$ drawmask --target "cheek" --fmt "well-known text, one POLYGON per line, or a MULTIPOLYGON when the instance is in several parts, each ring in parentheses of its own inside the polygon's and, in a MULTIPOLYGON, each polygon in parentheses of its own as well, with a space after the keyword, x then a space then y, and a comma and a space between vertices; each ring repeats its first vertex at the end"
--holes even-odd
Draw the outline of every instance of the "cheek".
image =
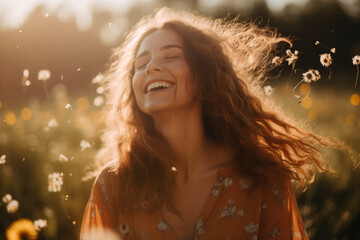
POLYGON ((134 74, 132 81, 132 89, 134 93, 136 98, 138 98, 142 92, 142 79, 140 75, 138 74, 134 74))

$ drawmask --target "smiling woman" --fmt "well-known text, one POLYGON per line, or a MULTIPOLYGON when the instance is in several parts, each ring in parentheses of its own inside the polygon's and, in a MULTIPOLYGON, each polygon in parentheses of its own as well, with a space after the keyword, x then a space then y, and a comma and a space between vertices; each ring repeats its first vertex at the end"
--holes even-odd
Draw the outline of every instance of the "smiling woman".
POLYGON ((307 239, 291 184, 291 179, 305 185, 310 183, 316 169, 324 170, 321 153, 317 148, 321 146, 343 147, 330 139, 318 136, 304 130, 277 111, 274 104, 265 99, 259 85, 264 81, 266 73, 272 68, 271 62, 275 50, 281 42, 290 43, 288 39, 280 37, 272 30, 259 28, 251 23, 239 23, 235 21, 213 20, 191 13, 179 13, 163 7, 153 16, 145 17, 127 35, 122 45, 114 51, 112 64, 105 76, 103 84, 107 89, 108 127, 104 135, 104 145, 98 156, 99 161, 103 166, 95 181, 82 223, 81 238, 85 239, 92 232, 112 230, 125 239, 307 239))

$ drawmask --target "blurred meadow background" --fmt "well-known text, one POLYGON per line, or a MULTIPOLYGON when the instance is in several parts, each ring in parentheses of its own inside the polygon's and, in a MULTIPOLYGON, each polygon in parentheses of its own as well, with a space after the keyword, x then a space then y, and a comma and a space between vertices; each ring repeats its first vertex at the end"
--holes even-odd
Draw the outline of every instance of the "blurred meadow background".
MULTIPOLYGON (((104 103, 103 89, 94 84, 104 70, 112 49, 120 44, 124 33, 143 16, 152 13, 154 9, 166 6, 180 10, 195 10, 202 14, 218 18, 232 18, 239 14, 242 20, 254 20, 261 25, 274 27, 283 35, 292 37, 294 45, 292 49, 298 60, 289 65, 287 60, 276 68, 264 85, 267 95, 278 100, 287 113, 305 121, 318 132, 340 139, 360 154, 360 84, 354 87, 359 66, 353 57, 360 54, 360 0, 352 0, 149 0, 0 0, 0 239, 6 239, 6 229, 14 234, 23 231, 40 239, 78 239, 82 215, 89 196, 93 178, 85 182, 84 178, 94 166, 94 157, 101 144, 100 135, 104 125, 102 110, 104 103), (317 69, 322 78, 315 82, 300 84, 296 91, 297 99, 292 91, 308 69, 317 69), (332 61, 328 67, 322 66, 319 54, 330 53, 332 61), (30 221, 18 221, 26 218, 30 221), (310 96, 306 97, 311 87, 310 96)), ((336 169, 336 173, 319 174, 312 185, 304 192, 297 192, 299 206, 306 228, 311 239, 335 239, 344 240, 360 239, 360 172, 348 155, 335 151, 328 151, 329 162, 336 169)))

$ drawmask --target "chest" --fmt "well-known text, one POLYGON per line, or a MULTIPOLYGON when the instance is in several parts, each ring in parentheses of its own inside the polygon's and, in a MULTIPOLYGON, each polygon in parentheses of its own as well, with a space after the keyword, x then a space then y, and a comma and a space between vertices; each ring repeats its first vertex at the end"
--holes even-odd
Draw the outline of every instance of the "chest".
POLYGON ((162 208, 162 213, 164 218, 171 228, 177 240, 194 239, 196 231, 196 226, 199 219, 202 214, 205 205, 209 197, 211 190, 213 189, 214 183, 218 175, 215 173, 199 181, 193 181, 186 184, 178 184, 173 199, 175 207, 179 213, 174 213, 165 207, 162 208))

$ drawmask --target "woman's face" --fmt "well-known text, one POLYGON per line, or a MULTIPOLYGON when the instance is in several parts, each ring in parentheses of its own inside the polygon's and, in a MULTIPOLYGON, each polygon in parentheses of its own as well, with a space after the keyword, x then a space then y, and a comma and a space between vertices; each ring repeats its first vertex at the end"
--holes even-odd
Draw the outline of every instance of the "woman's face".
POLYGON ((192 85, 191 71, 189 66, 185 59, 183 40, 177 32, 171 29, 159 29, 146 36, 142 41, 137 52, 134 67, 135 71, 132 81, 132 85, 136 100, 139 107, 143 112, 152 116, 157 113, 167 111, 172 111, 190 107, 194 101, 194 91, 192 85))

